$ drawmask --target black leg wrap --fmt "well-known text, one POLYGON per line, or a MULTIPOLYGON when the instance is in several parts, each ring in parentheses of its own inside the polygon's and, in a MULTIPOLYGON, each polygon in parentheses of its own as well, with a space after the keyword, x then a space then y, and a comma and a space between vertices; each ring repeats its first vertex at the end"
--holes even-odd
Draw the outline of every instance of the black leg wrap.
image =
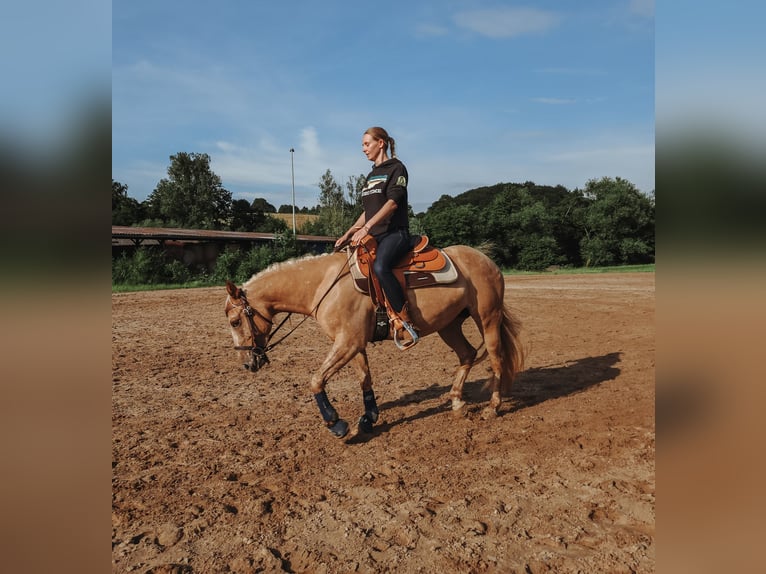
POLYGON ((338 438, 344 437, 348 432, 348 423, 344 420, 339 418, 338 413, 331 404, 327 396, 325 390, 314 395, 322 417, 331 433, 338 438))
POLYGON ((363 398, 365 413, 360 418, 358 422, 358 428, 361 433, 371 434, 373 431, 373 424, 378 421, 379 412, 375 397, 374 392, 372 389, 363 391, 363 398))
POLYGON ((364 413, 360 418, 358 422, 358 431, 366 434, 370 434, 373 433, 373 427, 374 421, 369 417, 368 413, 364 413))
POLYGON ((323 391, 314 395, 321 414, 324 421, 330 426, 334 425, 338 420, 338 414, 330 402, 325 391, 323 391))
POLYGON ((365 411, 365 415, 369 417, 372 423, 377 422, 379 414, 377 403, 375 397, 374 391, 371 389, 367 391, 363 391, 363 399, 365 411))
POLYGON ((348 432, 349 426, 347 422, 342 419, 338 419, 331 427, 328 422, 328 428, 333 435, 339 438, 343 438, 348 432))

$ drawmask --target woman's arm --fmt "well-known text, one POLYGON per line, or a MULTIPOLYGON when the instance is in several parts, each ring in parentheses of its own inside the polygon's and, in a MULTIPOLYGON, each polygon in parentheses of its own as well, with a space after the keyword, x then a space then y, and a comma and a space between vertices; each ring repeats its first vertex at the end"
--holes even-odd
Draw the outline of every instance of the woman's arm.
POLYGON ((367 234, 369 234, 370 229, 380 222, 388 219, 391 214, 397 209, 398 205, 394 200, 390 199, 367 221, 365 223, 363 217, 361 218, 364 223, 353 235, 351 239, 352 246, 361 242, 367 234))
POLYGON ((335 243, 336 248, 341 245, 347 241, 349 237, 353 235, 357 231, 363 228, 365 221, 365 215, 363 211, 356 221, 349 230, 347 230, 335 243))

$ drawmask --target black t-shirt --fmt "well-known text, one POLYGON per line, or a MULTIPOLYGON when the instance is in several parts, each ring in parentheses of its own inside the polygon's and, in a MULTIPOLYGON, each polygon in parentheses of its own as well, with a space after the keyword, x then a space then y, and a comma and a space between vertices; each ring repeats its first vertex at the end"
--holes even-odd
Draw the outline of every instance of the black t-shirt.
POLYGON ((397 208, 390 217, 388 221, 384 221, 377 224, 370 230, 371 235, 376 235, 401 228, 408 228, 408 198, 407 191, 408 175, 407 170, 403 163, 396 158, 392 158, 373 168, 366 178, 366 185, 362 193, 362 200, 366 220, 369 220, 390 198, 397 203, 397 208))

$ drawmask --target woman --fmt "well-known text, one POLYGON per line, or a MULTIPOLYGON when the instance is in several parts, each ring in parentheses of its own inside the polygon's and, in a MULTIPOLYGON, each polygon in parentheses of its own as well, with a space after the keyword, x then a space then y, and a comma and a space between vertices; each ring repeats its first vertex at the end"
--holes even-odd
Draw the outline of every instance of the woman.
POLYGON ((363 212, 352 227, 336 241, 336 248, 350 239, 352 245, 358 245, 369 233, 377 240, 377 253, 373 268, 390 307, 397 316, 393 321, 397 339, 403 348, 409 348, 418 341, 418 336, 412 327, 405 295, 391 268, 410 250, 407 185, 408 175, 406 167, 396 156, 394 139, 381 127, 370 127, 362 136, 362 151, 374 165, 366 180, 366 185, 362 193, 363 212))

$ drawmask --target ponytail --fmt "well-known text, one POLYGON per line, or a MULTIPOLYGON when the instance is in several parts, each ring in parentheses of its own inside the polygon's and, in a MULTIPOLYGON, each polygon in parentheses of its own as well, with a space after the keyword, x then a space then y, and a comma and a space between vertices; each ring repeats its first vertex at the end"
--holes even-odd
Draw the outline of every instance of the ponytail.
POLYGON ((390 151, 392 157, 397 157, 395 149, 395 142, 394 138, 390 137, 386 131, 386 130, 381 127, 376 126, 368 129, 363 133, 371 135, 374 139, 378 140, 383 141, 385 145, 385 149, 390 151))

